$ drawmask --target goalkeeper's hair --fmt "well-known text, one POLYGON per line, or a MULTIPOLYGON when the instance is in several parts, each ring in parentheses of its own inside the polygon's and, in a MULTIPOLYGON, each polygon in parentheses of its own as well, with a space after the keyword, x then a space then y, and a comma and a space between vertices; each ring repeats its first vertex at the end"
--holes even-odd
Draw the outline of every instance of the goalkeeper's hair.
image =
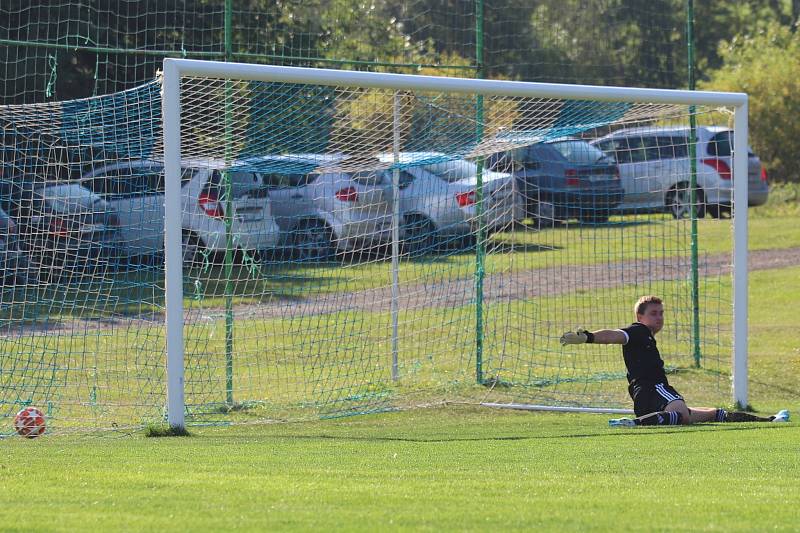
POLYGON ((634 310, 637 316, 646 314, 647 307, 651 304, 662 304, 662 300, 658 297, 653 295, 641 296, 635 305, 634 310))

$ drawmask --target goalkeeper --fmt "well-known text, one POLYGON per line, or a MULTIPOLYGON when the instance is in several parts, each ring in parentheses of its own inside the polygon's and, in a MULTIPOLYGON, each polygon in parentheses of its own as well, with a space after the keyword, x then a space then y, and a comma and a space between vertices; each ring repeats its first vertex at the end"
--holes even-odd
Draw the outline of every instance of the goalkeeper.
POLYGON ((615 426, 663 425, 692 424, 702 422, 789 422, 789 411, 783 410, 771 417, 761 417, 741 412, 728 412, 724 409, 688 407, 683 398, 668 382, 664 369, 664 364, 656 344, 655 335, 663 328, 664 312, 661 299, 655 296, 644 296, 637 301, 635 308, 636 322, 623 329, 603 329, 592 332, 581 329, 563 334, 560 340, 562 345, 587 343, 606 344, 621 344, 629 384, 628 391, 634 403, 635 419, 623 418, 610 420, 608 424, 615 426))

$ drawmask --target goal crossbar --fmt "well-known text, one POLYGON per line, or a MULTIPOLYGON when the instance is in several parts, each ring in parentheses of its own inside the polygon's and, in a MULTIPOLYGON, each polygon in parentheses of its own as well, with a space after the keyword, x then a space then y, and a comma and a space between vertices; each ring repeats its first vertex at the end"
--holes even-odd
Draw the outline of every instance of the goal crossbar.
POLYGON ((404 90, 449 92, 507 96, 570 99, 581 99, 612 102, 636 102, 737 107, 747 103, 747 94, 741 93, 582 85, 459 78, 337 70, 221 62, 185 59, 164 59, 164 76, 192 76, 268 82, 301 83, 321 85, 404 90))

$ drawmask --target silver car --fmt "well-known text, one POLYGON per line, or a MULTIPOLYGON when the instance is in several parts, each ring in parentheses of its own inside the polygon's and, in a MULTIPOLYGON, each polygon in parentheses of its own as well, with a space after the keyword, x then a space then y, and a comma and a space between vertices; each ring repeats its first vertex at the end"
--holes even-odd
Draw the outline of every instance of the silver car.
MULTIPOLYGON (((120 236, 126 255, 131 258, 151 256, 162 252, 164 244, 164 207, 165 193, 163 164, 155 161, 137 160, 105 165, 84 175, 80 182, 102 197, 120 216, 120 236)), ((227 247, 226 235, 224 189, 222 172, 225 167, 221 161, 184 161, 182 175, 182 222, 184 246, 184 260, 188 262, 200 259, 200 255, 221 252, 227 247)), ((229 171, 232 194, 232 229, 235 247, 242 250, 260 251, 277 247, 280 232, 271 214, 271 202, 263 192, 259 178, 251 172, 237 170, 235 164, 229 171)))
MULTIPOLYGON (((464 159, 450 159, 444 154, 432 152, 406 152, 399 154, 399 173, 400 207, 402 218, 401 237, 411 252, 420 252, 433 247, 440 243, 474 236, 479 225, 476 189, 478 168, 475 163, 464 159)), ((524 218, 524 204, 522 196, 517 190, 512 174, 487 170, 482 172, 484 202, 483 207, 483 220, 488 232, 499 231, 524 218)), ((392 164, 394 160, 393 154, 382 154, 377 157, 383 164, 392 164)), ((391 185, 394 171, 388 170, 384 172, 384 180, 391 185)))
MULTIPOLYGON (((624 192, 624 198, 618 209, 624 212, 643 212, 668 211, 676 218, 682 218, 690 215, 691 209, 689 185, 691 174, 688 137, 689 127, 645 127, 620 130, 591 142, 596 146, 616 159, 619 166, 624 192)), ((733 195, 732 162, 733 131, 726 127, 714 126, 699 126, 696 130, 697 134, 696 157, 696 177, 698 188, 697 214, 701 217, 707 213, 714 217, 730 215, 733 195)), ((749 149, 748 160, 748 205, 753 206, 766 203, 769 191, 767 177, 759 158, 749 149)))
POLYGON ((272 201, 274 218, 285 235, 287 245, 302 258, 310 260, 323 260, 335 253, 350 252, 366 252, 379 249, 390 241, 392 224, 391 205, 391 187, 387 187, 380 171, 353 172, 338 170, 338 164, 344 157, 336 155, 299 154, 259 156, 247 159, 245 164, 257 172, 272 201))

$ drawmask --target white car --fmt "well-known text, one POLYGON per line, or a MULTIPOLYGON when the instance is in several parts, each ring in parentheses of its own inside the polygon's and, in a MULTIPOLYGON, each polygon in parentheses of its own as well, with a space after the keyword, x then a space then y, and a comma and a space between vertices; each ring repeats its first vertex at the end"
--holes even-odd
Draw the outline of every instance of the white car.
POLYGON ((304 259, 321 260, 328 258, 334 253, 375 250, 391 241, 392 216, 391 211, 391 188, 384 184, 380 172, 357 172, 343 171, 337 168, 344 156, 311 154, 257 156, 246 160, 247 166, 257 172, 272 201, 273 211, 276 222, 287 237, 287 244, 304 259))
MULTIPOLYGON (((448 159, 446 155, 432 152, 404 152, 399 155, 399 164, 403 167, 399 172, 400 208, 402 218, 401 237, 412 252, 424 251, 442 242, 474 235, 479 225, 476 193, 478 168, 476 164, 464 159, 448 159)), ((482 173, 484 202, 483 207, 485 226, 489 232, 499 231, 524 218, 524 203, 522 195, 516 190, 516 182, 511 174, 487 170, 482 173)), ((382 154, 377 157, 382 163, 392 164, 394 160, 393 154, 382 154)), ((383 179, 391 185, 393 177, 393 170, 386 170, 383 179)))
MULTIPOLYGON (((160 254, 164 245, 164 171, 162 163, 148 160, 136 160, 109 164, 85 174, 79 182, 99 195, 118 212, 120 221, 120 239, 129 258, 160 254)), ((185 161, 182 166, 182 221, 185 261, 194 261, 202 253, 215 253, 224 251, 227 245, 223 172, 225 167, 221 161, 185 161)), ((261 179, 252 172, 236 170, 235 164, 228 172, 231 181, 233 215, 231 219, 234 248, 242 250, 259 251, 277 248, 280 237, 280 231, 271 213, 271 203, 261 184, 261 179)))
MULTIPOLYGON (((625 193, 618 210, 625 212, 643 212, 668 211, 676 218, 690 216, 691 210, 689 185, 691 173, 688 141, 689 127, 642 127, 618 130, 591 143, 616 159, 619 166, 622 183, 625 193)), ((697 134, 696 156, 697 206, 698 216, 702 217, 706 212, 715 218, 731 213, 733 188, 732 169, 732 150, 733 132, 729 128, 716 126, 700 126, 696 128, 697 134)), ((769 190, 766 174, 759 159, 753 152, 749 150, 748 165, 748 205, 760 205, 766 202, 769 190)))

